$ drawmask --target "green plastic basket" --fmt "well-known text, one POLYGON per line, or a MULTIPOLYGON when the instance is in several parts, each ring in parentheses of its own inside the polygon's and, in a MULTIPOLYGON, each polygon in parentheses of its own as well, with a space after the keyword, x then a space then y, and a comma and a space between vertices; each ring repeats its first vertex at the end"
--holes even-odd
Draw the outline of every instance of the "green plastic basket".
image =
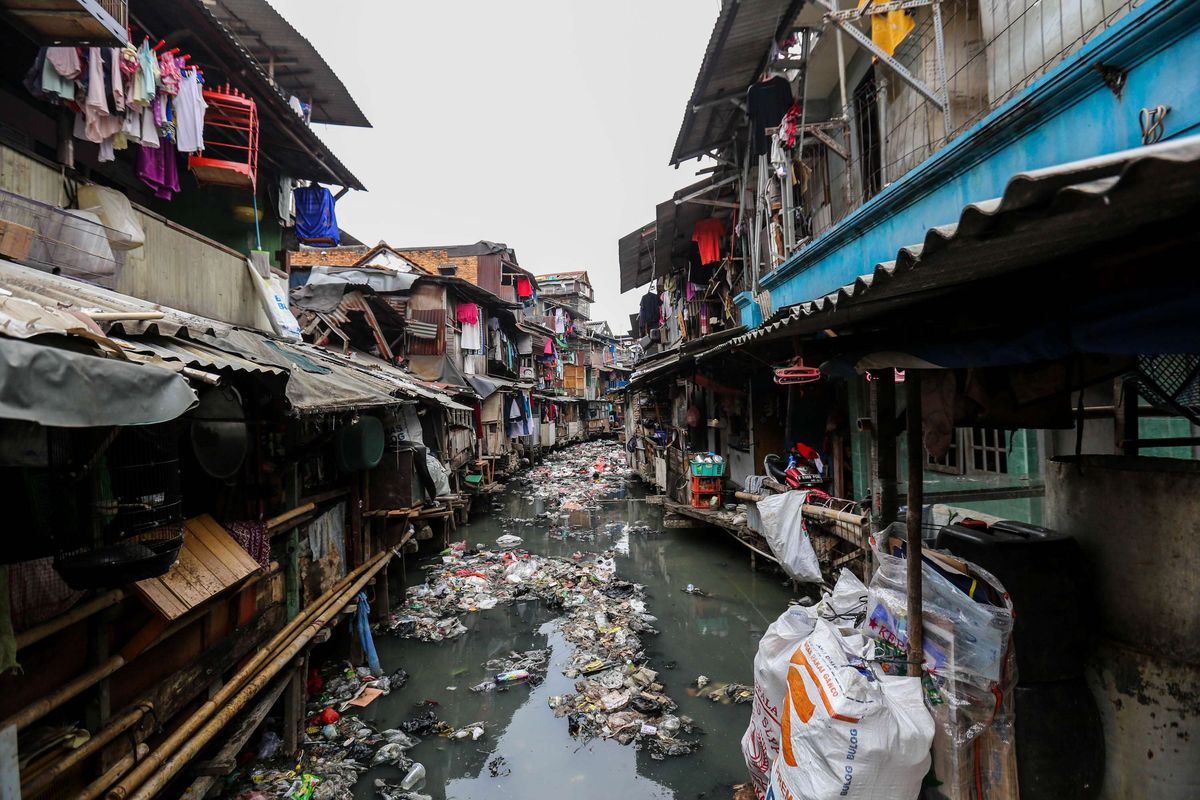
POLYGON ((690 466, 692 475, 700 477, 719 477, 724 475, 725 467, 725 462, 715 463, 690 462, 690 466))

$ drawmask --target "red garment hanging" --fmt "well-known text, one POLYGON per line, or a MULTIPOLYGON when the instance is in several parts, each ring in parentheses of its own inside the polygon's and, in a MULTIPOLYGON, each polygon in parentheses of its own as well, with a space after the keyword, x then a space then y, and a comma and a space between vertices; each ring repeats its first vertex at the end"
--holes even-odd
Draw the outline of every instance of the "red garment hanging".
POLYGON ((523 276, 519 276, 517 280, 517 296, 520 298, 524 298, 532 296, 533 292, 532 285, 529 279, 523 276))
POLYGON ((698 221, 694 226, 692 240, 697 243, 700 252, 701 264, 707 264, 720 261, 720 253, 721 241, 725 233, 724 225, 718 218, 706 218, 698 221))

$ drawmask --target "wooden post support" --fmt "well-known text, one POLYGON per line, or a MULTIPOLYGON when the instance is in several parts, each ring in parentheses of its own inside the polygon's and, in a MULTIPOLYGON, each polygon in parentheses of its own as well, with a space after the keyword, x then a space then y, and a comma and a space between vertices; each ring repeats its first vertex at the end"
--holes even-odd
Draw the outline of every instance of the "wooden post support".
POLYGON ((349 521, 349 534, 346 548, 350 565, 358 566, 369 558, 365 540, 367 536, 364 531, 363 520, 363 499, 360 479, 356 477, 351 480, 350 489, 350 500, 348 505, 349 521))
POLYGON ((300 614, 301 601, 300 572, 300 538, 298 528, 292 528, 288 535, 286 549, 286 557, 284 570, 285 586, 286 619, 290 621, 300 614))
MULTIPOLYGON (((292 529, 288 530, 288 538, 283 565, 283 598, 288 620, 294 620, 300 613, 301 596, 300 583, 300 529, 292 525, 292 529)), ((294 463, 288 469, 286 490, 288 505, 293 509, 267 521, 268 528, 277 528, 303 516, 317 507, 310 502, 300 506, 300 468, 294 463)))
POLYGON ((305 676, 303 672, 303 658, 299 658, 283 695, 284 710, 284 724, 283 747, 288 758, 293 757, 299 750, 305 722, 305 676))
POLYGON ((403 546, 400 546, 400 553, 399 577, 398 586, 398 600, 403 603, 407 598, 407 573, 406 554, 403 546))
POLYGON ((874 383, 876 395, 876 409, 877 417, 875 421, 878 483, 879 487, 879 505, 878 510, 881 527, 885 527, 896 521, 898 509, 897 468, 896 399, 895 370, 886 369, 877 374, 874 383))
POLYGON ((390 565, 385 567, 377 574, 375 582, 375 598, 372 608, 376 621, 384 625, 390 617, 390 602, 389 579, 390 565))
POLYGON ((907 530, 907 599, 909 676, 920 676, 923 659, 922 545, 923 479, 925 460, 922 426, 921 371, 909 369, 905 379, 907 459, 908 471, 907 530))
MULTIPOLYGON (((96 731, 106 726, 110 715, 110 680, 106 677, 99 680, 92 689, 85 710, 85 724, 89 730, 96 731)), ((88 621, 88 667, 95 667, 109 659, 109 613, 92 616, 88 621)))

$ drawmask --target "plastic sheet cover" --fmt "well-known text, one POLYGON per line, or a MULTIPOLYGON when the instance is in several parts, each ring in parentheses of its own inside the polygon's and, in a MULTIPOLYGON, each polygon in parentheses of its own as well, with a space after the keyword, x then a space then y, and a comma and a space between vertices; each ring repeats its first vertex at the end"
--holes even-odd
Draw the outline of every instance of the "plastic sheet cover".
POLYGON ((182 376, 171 370, 0 337, 0 417, 29 421, 56 427, 87 427, 154 424, 177 418, 191 408, 198 398, 182 376))

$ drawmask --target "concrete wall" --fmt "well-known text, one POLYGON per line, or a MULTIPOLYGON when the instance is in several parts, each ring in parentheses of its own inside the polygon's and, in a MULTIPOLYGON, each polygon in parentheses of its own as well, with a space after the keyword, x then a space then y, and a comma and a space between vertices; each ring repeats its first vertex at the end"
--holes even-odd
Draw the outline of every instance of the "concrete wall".
MULTIPOLYGON (((231 324, 270 332, 271 327, 248 274, 244 256, 135 205, 146 239, 143 247, 128 251, 110 286, 119 292, 231 324)), ((62 175, 51 166, 8 147, 0 146, 0 189, 60 208, 66 204, 62 175)))
POLYGON ((1096 694, 1104 723, 1107 768, 1101 795, 1105 800, 1132 797, 1172 800, 1196 797, 1200 787, 1200 766, 1194 742, 1200 735, 1200 619, 1191 600, 1200 590, 1200 550, 1194 545, 1200 532, 1200 463, 1176 460, 1103 456, 1050 464, 1047 471, 1047 519, 1049 526, 1075 537, 1083 548, 1093 576, 1093 619, 1102 642, 1089 667, 1089 683, 1096 694))

